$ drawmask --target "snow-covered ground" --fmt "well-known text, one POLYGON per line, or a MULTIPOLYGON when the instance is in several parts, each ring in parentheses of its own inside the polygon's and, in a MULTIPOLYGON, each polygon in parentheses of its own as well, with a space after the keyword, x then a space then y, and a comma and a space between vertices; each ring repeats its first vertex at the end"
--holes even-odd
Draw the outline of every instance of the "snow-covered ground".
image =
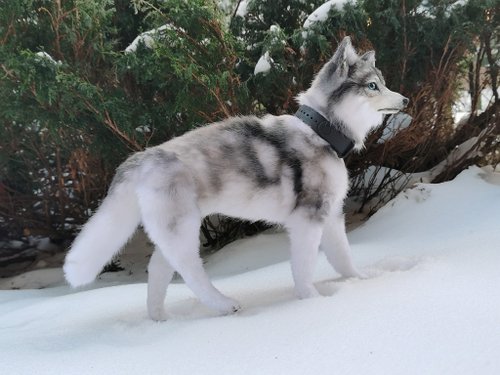
MULTIPOLYGON (((470 93, 465 89, 459 91, 459 95, 458 99, 454 104, 452 108, 452 112, 454 117, 454 121, 456 125, 461 123, 469 117, 471 113, 471 100, 470 93)), ((494 96, 493 91, 490 87, 486 87, 480 91, 478 107, 475 114, 479 114, 485 111, 488 107, 494 100, 494 96)), ((500 88, 497 89, 498 94, 500 94, 500 88)))
POLYGON ((355 262, 370 278, 363 280, 344 280, 334 273, 321 254, 316 275, 316 285, 324 297, 307 300, 294 300, 286 249, 287 241, 283 234, 266 234, 232 244, 208 260, 207 267, 219 289, 242 303, 243 311, 231 316, 220 316, 201 305, 184 285, 178 282, 170 286, 166 303, 170 319, 162 323, 151 322, 146 316, 144 273, 136 272, 127 279, 130 284, 119 283, 107 274, 90 289, 73 290, 61 285, 61 270, 45 271, 37 276, 45 279, 49 273, 54 278, 46 282, 54 286, 39 290, 0 290, 0 374, 319 374, 500 374, 500 173, 474 167, 464 172, 451 182, 436 185, 422 184, 402 193, 364 224, 349 234, 355 262))

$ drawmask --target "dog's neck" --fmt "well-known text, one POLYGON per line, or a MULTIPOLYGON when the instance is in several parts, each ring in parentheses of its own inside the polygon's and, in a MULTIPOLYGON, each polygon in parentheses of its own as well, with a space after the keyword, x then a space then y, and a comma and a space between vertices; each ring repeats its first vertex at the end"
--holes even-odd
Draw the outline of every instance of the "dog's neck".
POLYGON ((350 98, 353 100, 345 100, 335 105, 333 109, 328 107, 327 98, 323 95, 319 95, 314 92, 314 88, 312 87, 305 92, 300 93, 297 98, 298 103, 312 108, 324 117, 331 123, 338 124, 342 124, 340 129, 345 136, 353 140, 355 150, 359 150, 363 148, 365 138, 371 130, 381 124, 383 119, 383 115, 374 111, 370 108, 367 108, 368 104, 364 102, 357 102, 356 98, 350 98))
POLYGON ((299 105, 305 105, 315 110, 319 113, 324 117, 328 119, 326 112, 327 105, 326 98, 320 95, 314 95, 314 93, 311 93, 312 88, 307 91, 299 93, 296 99, 299 105))
POLYGON ((341 123, 333 123, 331 122, 318 112, 312 108, 306 105, 301 105, 295 114, 295 116, 308 125, 323 139, 327 142, 336 153, 339 158, 344 158, 351 152, 355 145, 354 141, 346 136, 342 130, 343 126, 341 123))

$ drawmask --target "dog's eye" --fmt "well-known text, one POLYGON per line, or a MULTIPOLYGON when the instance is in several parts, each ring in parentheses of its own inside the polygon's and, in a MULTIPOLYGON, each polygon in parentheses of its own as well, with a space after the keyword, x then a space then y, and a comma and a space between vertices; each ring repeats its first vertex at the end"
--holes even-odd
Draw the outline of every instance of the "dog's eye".
POLYGON ((367 89, 374 90, 378 90, 378 87, 376 83, 374 82, 369 82, 371 83, 368 83, 367 87, 369 88, 367 89))

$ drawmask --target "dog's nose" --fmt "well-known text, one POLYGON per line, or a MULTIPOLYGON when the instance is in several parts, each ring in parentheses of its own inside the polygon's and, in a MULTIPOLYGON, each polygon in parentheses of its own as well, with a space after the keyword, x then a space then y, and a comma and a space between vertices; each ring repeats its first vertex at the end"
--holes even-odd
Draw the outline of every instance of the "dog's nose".
POLYGON ((402 99, 402 102, 405 107, 408 105, 409 101, 409 99, 405 97, 405 98, 402 99))

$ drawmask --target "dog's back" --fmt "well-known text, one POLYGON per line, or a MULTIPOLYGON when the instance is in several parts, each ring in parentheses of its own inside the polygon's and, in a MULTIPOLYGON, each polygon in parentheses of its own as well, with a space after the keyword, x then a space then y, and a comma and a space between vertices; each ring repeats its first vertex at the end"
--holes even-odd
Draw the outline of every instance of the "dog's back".
POLYGON ((235 118, 199 129, 159 146, 161 150, 174 153, 192 175, 195 184, 197 200, 203 216, 213 213, 219 213, 251 220, 265 220, 283 223, 293 210, 300 209, 307 210, 310 216, 319 218, 327 214, 325 206, 335 191, 339 199, 343 199, 347 189, 347 178, 343 161, 338 159, 332 149, 309 128, 293 116, 268 116, 262 119, 255 117, 247 117, 235 118))

